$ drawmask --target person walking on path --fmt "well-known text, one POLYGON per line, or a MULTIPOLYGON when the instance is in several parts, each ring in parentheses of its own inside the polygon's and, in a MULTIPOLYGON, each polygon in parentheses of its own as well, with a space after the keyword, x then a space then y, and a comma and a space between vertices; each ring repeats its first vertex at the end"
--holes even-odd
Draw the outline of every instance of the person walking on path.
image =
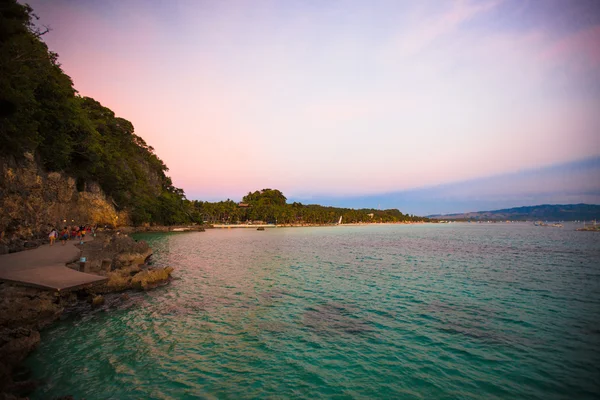
POLYGON ((69 238, 69 232, 66 226, 65 226, 61 232, 60 235, 61 241, 63 246, 67 244, 66 243, 69 238))
POLYGON ((50 246, 53 246, 55 241, 58 236, 58 233, 56 229, 54 228, 53 227, 51 231, 49 234, 50 246))

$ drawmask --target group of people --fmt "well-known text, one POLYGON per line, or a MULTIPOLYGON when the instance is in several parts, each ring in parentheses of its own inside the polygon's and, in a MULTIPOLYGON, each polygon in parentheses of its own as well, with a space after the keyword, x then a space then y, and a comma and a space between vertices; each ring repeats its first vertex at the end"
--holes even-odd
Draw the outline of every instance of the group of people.
POLYGON ((67 240, 72 239, 76 239, 82 242, 87 233, 93 233, 94 229, 91 225, 86 225, 76 226, 75 225, 70 227, 65 226, 59 233, 56 228, 53 228, 49 234, 50 246, 53 246, 55 241, 59 238, 63 246, 66 244, 67 240))

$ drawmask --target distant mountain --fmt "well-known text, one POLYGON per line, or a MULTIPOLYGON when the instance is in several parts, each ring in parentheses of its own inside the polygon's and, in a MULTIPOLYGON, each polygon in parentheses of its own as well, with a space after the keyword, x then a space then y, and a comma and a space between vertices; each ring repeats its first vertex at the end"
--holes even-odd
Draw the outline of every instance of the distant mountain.
POLYGON ((497 210, 441 215, 430 215, 429 218, 441 220, 519 220, 523 221, 527 220, 558 221, 593 220, 596 219, 600 220, 600 205, 580 204, 570 204, 566 205, 543 205, 519 207, 514 208, 497 210))

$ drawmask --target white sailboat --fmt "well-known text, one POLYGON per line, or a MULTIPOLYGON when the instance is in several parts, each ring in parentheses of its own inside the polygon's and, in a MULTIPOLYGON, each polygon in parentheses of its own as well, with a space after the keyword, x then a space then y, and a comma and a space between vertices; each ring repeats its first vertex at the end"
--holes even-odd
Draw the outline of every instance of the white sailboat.
POLYGON ((342 217, 344 216, 340 216, 339 220, 337 224, 338 225, 340 225, 342 222, 342 217))

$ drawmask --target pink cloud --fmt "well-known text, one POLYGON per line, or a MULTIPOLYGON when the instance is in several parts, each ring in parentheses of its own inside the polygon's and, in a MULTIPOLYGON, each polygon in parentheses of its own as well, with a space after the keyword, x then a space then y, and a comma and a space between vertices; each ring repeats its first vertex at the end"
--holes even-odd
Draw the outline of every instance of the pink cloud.
POLYGON ((421 50, 426 47, 437 39, 458 29, 460 25, 480 14, 490 11, 500 3, 500 1, 476 2, 472 2, 465 0, 459 0, 452 3, 452 8, 447 12, 438 17, 423 21, 421 15, 416 23, 420 28, 408 35, 404 35, 400 41, 400 47, 403 53, 410 54, 421 50))
POLYGON ((576 70, 573 72, 580 72, 597 69, 600 65, 600 25, 596 25, 588 29, 580 31, 559 40, 551 44, 542 52, 540 57, 543 61, 554 64, 567 64, 573 66, 576 70))

